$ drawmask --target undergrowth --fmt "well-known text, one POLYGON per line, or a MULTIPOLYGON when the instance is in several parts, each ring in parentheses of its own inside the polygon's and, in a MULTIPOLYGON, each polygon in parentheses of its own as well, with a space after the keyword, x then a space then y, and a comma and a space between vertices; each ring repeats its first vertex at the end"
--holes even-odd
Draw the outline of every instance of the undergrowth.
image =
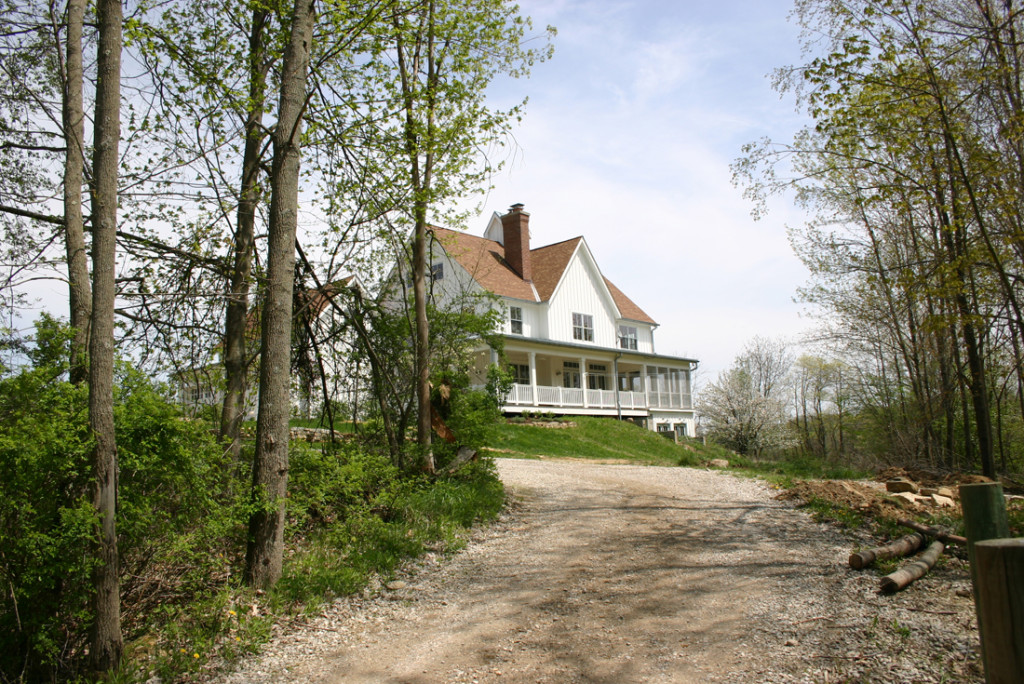
MULTIPOLYGON (((258 650, 269 637, 274 622, 315 609, 335 597, 361 591, 377 578, 387 581, 405 561, 429 550, 442 553, 461 547, 467 527, 496 517, 504 501, 503 487, 489 458, 470 464, 451 476, 434 478, 399 470, 372 442, 317 445, 293 441, 290 452, 284 575, 274 589, 264 594, 242 586, 248 512, 249 458, 230 463, 205 422, 187 419, 162 398, 161 389, 127 365, 119 366, 115 412, 119 459, 118 537, 121 573, 121 614, 125 644, 123 666, 111 681, 189 681, 212 668, 258 650)), ((87 391, 62 380, 62 368, 42 366, 0 379, 0 586, 0 682, 90 681, 87 664, 92 562, 88 554, 96 521, 89 502, 91 442, 87 425, 87 391)))

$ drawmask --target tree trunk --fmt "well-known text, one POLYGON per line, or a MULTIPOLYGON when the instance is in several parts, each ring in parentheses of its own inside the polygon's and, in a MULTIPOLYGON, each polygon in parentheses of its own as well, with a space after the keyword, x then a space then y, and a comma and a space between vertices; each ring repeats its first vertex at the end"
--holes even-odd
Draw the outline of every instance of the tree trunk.
POLYGON ((854 569, 861 569, 879 560, 884 560, 892 558, 906 556, 917 551, 924 544, 924 536, 918 532, 903 537, 888 545, 864 550, 850 555, 849 560, 850 567, 854 569))
POLYGON ((251 587, 266 588, 273 586, 282 572, 285 501, 287 487, 290 398, 290 361, 301 134, 315 11, 314 0, 295 0, 289 41, 284 55, 278 120, 273 133, 274 154, 271 178, 271 200, 268 242, 268 270, 261 339, 260 389, 252 493, 254 508, 250 518, 245 580, 251 587))
POLYGON ((120 0, 98 0, 97 9, 99 27, 92 197, 93 222, 93 298, 89 347, 89 424, 95 443, 93 458, 95 480, 93 501, 99 520, 99 531, 96 551, 98 564, 93 573, 94 595, 93 599, 94 621, 92 626, 90 655, 94 668, 99 671, 111 671, 117 668, 122 650, 119 597, 118 554, 115 520, 117 485, 117 456, 114 428, 113 392, 115 276, 120 120, 120 83, 122 32, 122 14, 120 0))
POLYGON ((424 470, 432 474, 435 469, 431 441, 431 419, 429 345, 429 324, 427 318, 426 291, 426 223, 425 219, 426 207, 417 208, 416 230, 413 263, 416 342, 416 363, 417 381, 416 385, 418 417, 417 426, 417 441, 422 452, 424 470))
POLYGON ((70 351, 70 381, 76 385, 85 382, 89 374, 87 358, 92 296, 89 282, 88 259, 84 237, 84 223, 82 209, 82 190, 84 171, 84 124, 82 39, 85 7, 85 0, 69 0, 67 9, 66 61, 63 106, 63 121, 66 150, 64 173, 64 206, 66 253, 68 267, 70 323, 74 331, 70 351))
POLYGON ((893 573, 882 578, 880 582, 882 592, 891 593, 903 589, 917 579, 923 576, 932 568, 944 549, 942 541, 935 541, 914 561, 893 573))
POLYGON ((225 392, 221 416, 220 439, 236 464, 240 460, 241 444, 241 425, 245 415, 246 389, 248 376, 247 339, 250 279, 254 249, 255 221, 259 190, 258 180, 264 136, 262 126, 266 81, 265 51, 263 37, 268 15, 265 10, 257 8, 253 12, 250 40, 249 67, 249 108, 244 126, 245 142, 242 165, 242 174, 234 249, 234 264, 231 275, 230 290, 226 313, 224 346, 225 392))
POLYGON ((927 526, 908 519, 898 519, 897 523, 902 526, 906 527, 949 544, 967 545, 967 539, 961 536, 948 533, 938 528, 927 526))

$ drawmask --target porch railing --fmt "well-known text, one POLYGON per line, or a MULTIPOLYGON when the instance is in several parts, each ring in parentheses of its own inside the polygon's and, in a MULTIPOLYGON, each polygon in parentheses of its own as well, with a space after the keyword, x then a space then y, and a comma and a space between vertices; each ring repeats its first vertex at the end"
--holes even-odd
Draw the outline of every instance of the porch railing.
MULTIPOLYGON (((616 399, 614 390, 586 390, 586 405, 584 401, 584 389, 536 385, 536 398, 530 385, 514 384, 505 398, 505 405, 517 405, 580 408, 585 406, 591 408, 612 409, 616 408, 616 399)), ((619 402, 623 409, 668 408, 691 409, 690 394, 663 392, 653 392, 619 391, 619 402)))

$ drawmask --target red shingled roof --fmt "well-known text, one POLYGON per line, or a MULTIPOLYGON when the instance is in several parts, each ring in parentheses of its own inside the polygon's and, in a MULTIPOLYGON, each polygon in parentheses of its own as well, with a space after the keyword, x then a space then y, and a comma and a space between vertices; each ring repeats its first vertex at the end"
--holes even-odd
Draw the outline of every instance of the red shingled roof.
MULTIPOLYGON (((433 232, 436 240, 444 247, 449 256, 456 260, 483 288, 500 296, 531 301, 549 301, 582 238, 576 238, 530 250, 533 275, 533 287, 506 263, 503 245, 498 242, 460 232, 442 228, 434 228, 433 232)), ((656 325, 655 321, 651 318, 610 281, 603 278, 620 313, 622 318, 656 325)))

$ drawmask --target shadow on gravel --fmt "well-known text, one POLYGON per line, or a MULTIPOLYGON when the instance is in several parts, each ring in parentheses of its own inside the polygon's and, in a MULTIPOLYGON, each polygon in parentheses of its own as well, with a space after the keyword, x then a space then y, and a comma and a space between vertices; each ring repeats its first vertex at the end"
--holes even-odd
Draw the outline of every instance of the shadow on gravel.
POLYGON ((541 491, 526 508, 515 545, 523 549, 496 562, 493 557, 466 592, 466 601, 489 605, 481 621, 468 620, 459 626, 461 640, 495 645, 488 651, 487 666, 514 671, 518 662, 533 662, 533 681, 638 682, 656 674, 674 673, 683 681, 700 681, 697 662, 705 662, 710 650, 725 668, 744 646, 734 641, 760 592, 770 592, 777 583, 808 582, 808 568, 797 550, 811 538, 806 523, 795 519, 791 511, 759 502, 737 503, 581 488, 567 502, 564 491, 555 498, 541 491))

